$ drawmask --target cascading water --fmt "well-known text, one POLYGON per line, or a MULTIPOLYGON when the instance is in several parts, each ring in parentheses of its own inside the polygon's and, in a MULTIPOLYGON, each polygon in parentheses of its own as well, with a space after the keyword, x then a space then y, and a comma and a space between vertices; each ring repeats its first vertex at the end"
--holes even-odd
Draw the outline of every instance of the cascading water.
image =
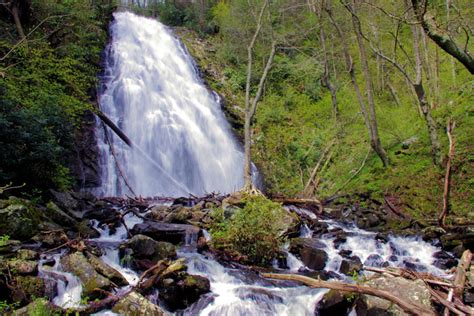
POLYGON ((181 196, 190 193, 197 195, 212 192, 230 193, 243 185, 243 155, 220 108, 218 96, 210 92, 201 81, 191 58, 181 44, 164 25, 152 19, 141 17, 129 12, 114 13, 115 20, 111 26, 112 41, 107 51, 105 72, 100 100, 101 109, 130 139, 133 144, 131 148, 109 130, 100 129, 99 142, 102 170, 102 186, 96 194, 103 196, 123 196, 131 193, 130 188, 139 196, 181 196))

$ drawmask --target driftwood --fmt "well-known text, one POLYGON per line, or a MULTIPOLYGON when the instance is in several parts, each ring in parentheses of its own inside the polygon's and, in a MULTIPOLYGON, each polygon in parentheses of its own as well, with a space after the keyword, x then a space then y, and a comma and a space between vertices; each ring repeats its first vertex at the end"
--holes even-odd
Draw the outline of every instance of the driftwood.
MULTIPOLYGON (((457 299, 462 301, 462 296, 467 276, 473 256, 470 250, 466 250, 462 255, 455 272, 455 276, 453 284, 454 286, 449 292, 446 301, 451 302, 457 299)), ((445 316, 449 316, 450 310, 447 304, 444 313, 445 316)))
POLYGON ((433 311, 422 306, 407 302, 392 294, 386 291, 362 285, 339 282, 332 282, 319 280, 299 275, 287 274, 263 273, 262 276, 268 278, 283 280, 297 281, 314 288, 324 288, 369 295, 375 296, 392 302, 400 307, 401 309, 410 314, 417 315, 435 315, 433 311))
POLYGON ((438 222, 441 227, 445 227, 445 223, 446 217, 449 211, 450 206, 449 199, 450 192, 451 166, 454 155, 455 145, 455 140, 453 139, 452 132, 455 126, 454 122, 449 121, 447 125, 447 129, 446 130, 449 141, 449 151, 447 163, 444 183, 443 202, 443 208, 441 213, 438 219, 438 222))

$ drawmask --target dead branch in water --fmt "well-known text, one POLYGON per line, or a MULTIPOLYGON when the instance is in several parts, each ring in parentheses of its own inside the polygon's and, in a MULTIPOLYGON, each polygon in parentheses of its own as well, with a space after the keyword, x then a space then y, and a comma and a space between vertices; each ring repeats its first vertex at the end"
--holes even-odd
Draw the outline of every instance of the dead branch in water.
POLYGON ((263 273, 262 277, 283 280, 296 281, 315 288, 323 288, 355 293, 371 295, 390 301, 397 305, 406 312, 410 314, 423 316, 431 315, 435 315, 433 311, 425 308, 421 306, 410 303, 403 300, 386 291, 362 285, 339 282, 332 282, 319 280, 299 275, 287 274, 263 273))

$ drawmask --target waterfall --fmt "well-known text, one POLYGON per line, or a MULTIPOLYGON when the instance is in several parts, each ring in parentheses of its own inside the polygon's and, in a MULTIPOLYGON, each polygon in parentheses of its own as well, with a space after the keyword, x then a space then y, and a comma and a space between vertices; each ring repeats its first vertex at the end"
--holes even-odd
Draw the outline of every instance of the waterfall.
POLYGON ((188 52, 167 27, 155 20, 138 16, 129 12, 116 12, 111 27, 111 41, 105 56, 106 67, 102 79, 99 107, 130 139, 134 146, 130 148, 109 129, 104 129, 100 121, 97 128, 100 153, 102 186, 95 193, 101 196, 122 196, 131 194, 129 187, 139 196, 177 196, 191 194, 200 195, 211 192, 229 193, 238 189, 243 185, 243 154, 220 108, 219 97, 204 86, 188 52))

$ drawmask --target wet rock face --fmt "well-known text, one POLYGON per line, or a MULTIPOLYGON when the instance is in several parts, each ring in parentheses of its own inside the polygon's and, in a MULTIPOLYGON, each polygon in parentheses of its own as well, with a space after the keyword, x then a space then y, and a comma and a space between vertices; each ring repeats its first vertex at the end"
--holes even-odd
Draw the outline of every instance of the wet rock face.
POLYGON ((348 300, 346 295, 339 291, 333 290, 329 290, 323 297, 320 302, 316 305, 315 312, 315 316, 324 316, 343 315, 347 315, 352 307, 353 303, 348 300))
POLYGON ((95 270, 118 286, 124 286, 129 285, 128 281, 122 276, 122 274, 113 268, 106 264, 100 259, 91 253, 87 252, 86 251, 86 256, 89 262, 94 268, 95 270))
POLYGON ((113 312, 118 314, 130 316, 139 316, 148 315, 155 316, 170 315, 158 306, 152 303, 140 294, 135 292, 131 292, 118 301, 112 309, 113 312))
POLYGON ((161 241, 157 241, 145 235, 138 234, 127 242, 121 245, 120 250, 120 254, 122 258, 126 256, 131 257, 133 266, 140 268, 146 268, 144 265, 143 260, 148 260, 150 266, 163 259, 174 259, 176 256, 176 249, 174 245, 170 243, 161 241))
POLYGON ((73 274, 77 276, 82 282, 85 295, 89 295, 93 293, 96 288, 103 289, 107 289, 111 287, 112 283, 106 278, 98 273, 95 269, 81 252, 76 252, 61 258, 61 263, 65 271, 73 274))
POLYGON ((158 241, 165 241, 174 244, 187 243, 187 238, 195 236, 196 242, 200 232, 200 228, 195 226, 183 224, 174 224, 151 222, 145 222, 147 223, 137 224, 130 230, 133 235, 139 235, 137 234, 145 235, 154 239, 158 241))
POLYGON ((325 245, 316 239, 306 238, 295 238, 291 240, 290 251, 291 252, 299 256, 302 262, 309 268, 315 270, 323 270, 325 266, 328 259, 328 255, 324 249, 325 245))
POLYGON ((357 273, 363 268, 360 258, 356 256, 351 256, 353 257, 346 258, 342 260, 339 271, 344 274, 348 275, 352 275, 353 273, 357 273))
POLYGON ((160 281, 158 286, 159 290, 159 296, 170 310, 174 311, 178 309, 185 309, 199 299, 201 295, 210 292, 210 283, 208 279, 204 277, 196 275, 190 275, 186 273, 179 273, 165 278, 160 281))

